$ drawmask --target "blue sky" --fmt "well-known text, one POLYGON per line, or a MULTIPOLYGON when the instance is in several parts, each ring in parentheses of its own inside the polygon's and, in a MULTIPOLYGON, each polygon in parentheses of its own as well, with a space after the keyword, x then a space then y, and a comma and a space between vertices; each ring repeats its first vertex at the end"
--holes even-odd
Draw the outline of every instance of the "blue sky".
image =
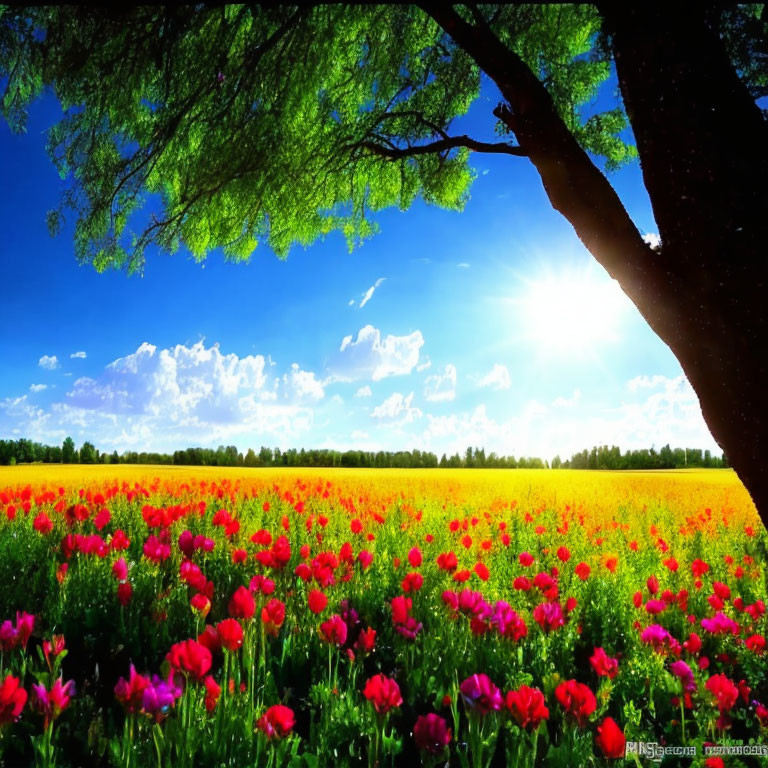
MULTIPOLYGON (((524 158, 473 154, 477 174, 465 212, 450 212, 417 203, 408 212, 386 211, 376 216, 381 232, 350 254, 340 234, 307 248, 295 247, 284 262, 260 246, 248 264, 228 265, 217 252, 199 265, 184 251, 172 256, 149 251, 144 277, 115 272, 101 274, 75 261, 70 227, 52 239, 45 229, 45 212, 57 205, 63 184, 45 153, 45 130, 57 119, 58 105, 47 97, 32 107, 27 133, 14 136, 0 123, 0 232, 0 314, 0 437, 26 437, 49 443, 90 440, 103 450, 170 450, 191 445, 277 446, 428 450, 452 453, 471 445, 513 455, 565 456, 594 444, 617 444, 624 448, 671 445, 719 450, 702 419, 698 402, 673 355, 579 241, 569 224, 551 208, 535 170, 524 158)), ((641 233, 657 232, 636 163, 610 177, 641 233)), ((455 129, 484 139, 492 136, 494 95, 488 87, 455 129)), ((613 86, 608 83, 602 98, 608 104, 613 86)))

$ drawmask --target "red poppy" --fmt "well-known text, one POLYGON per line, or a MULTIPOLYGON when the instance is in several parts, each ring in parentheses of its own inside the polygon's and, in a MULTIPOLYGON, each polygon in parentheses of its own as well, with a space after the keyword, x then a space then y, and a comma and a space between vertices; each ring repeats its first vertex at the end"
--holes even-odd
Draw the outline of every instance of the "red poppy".
POLYGON ((402 703, 401 693, 398 685, 396 681, 381 674, 377 674, 369 679, 366 683, 363 692, 364 697, 371 702, 375 710, 379 714, 385 714, 395 707, 399 707, 402 703))
POLYGON ((611 680, 618 674, 618 660, 614 658, 609 657, 602 647, 596 647, 589 661, 592 667, 598 676, 606 676, 611 680))
POLYGON ((293 710, 283 705, 275 705, 266 710, 265 714, 257 721, 257 727, 261 732, 265 734, 268 740, 275 738, 283 738, 289 735, 295 724, 295 719, 293 710))
POLYGON ((322 639, 328 643, 339 647, 345 644, 347 639, 348 629, 346 624, 339 614, 335 614, 320 625, 320 634, 322 639))
POLYGON ((205 699, 204 701, 206 709, 210 714, 215 708, 221 692, 221 688, 212 676, 208 675, 204 680, 205 690, 205 699))
POLYGON ((276 636, 279 629, 283 624, 285 617, 285 605, 279 599, 273 598, 262 609, 261 617, 266 629, 267 633, 276 636))
POLYGON ((172 646, 166 657, 172 668, 190 675, 193 679, 201 680, 211 668, 212 658, 210 650, 195 640, 189 639, 172 646))
POLYGON ((254 616, 255 610, 255 601, 250 591, 241 585, 234 593, 231 598, 228 605, 228 611, 231 617, 237 618, 250 619, 254 616))
POLYGON ((242 646, 244 637, 243 629, 239 621, 233 618, 228 618, 218 623, 216 627, 220 641, 222 647, 230 651, 235 651, 242 646))
POLYGON ((622 730, 611 717, 606 717, 597 728, 597 734, 596 741, 606 758, 611 759, 623 758, 625 754, 626 739, 622 730))
POLYGON ((25 689, 21 687, 19 679, 8 674, 0 687, 0 727, 9 723, 15 722, 20 716, 28 697, 25 689))
POLYGON ((530 726, 531 731, 536 730, 541 722, 549 717, 549 711, 545 703, 544 695, 540 690, 522 685, 517 690, 507 692, 505 700, 506 707, 522 729, 530 726))
POLYGON ((308 605, 311 612, 315 614, 319 614, 327 607, 328 599, 324 592, 320 590, 311 590, 308 595, 308 605))
POLYGON ((589 687, 574 680, 569 680, 558 685, 555 691, 555 697, 566 713, 572 719, 581 727, 585 727, 588 717, 596 710, 596 699, 589 687))
POLYGON ((585 581, 587 580, 591 572, 591 568, 588 564, 584 562, 580 562, 574 569, 575 574, 580 580, 585 581))

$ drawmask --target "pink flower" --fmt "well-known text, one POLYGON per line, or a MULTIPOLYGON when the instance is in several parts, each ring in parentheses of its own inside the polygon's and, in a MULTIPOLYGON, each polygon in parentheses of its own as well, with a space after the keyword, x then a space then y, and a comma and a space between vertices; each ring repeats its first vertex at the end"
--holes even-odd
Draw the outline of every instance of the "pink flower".
POLYGON ((503 704, 503 698, 501 692, 493 683, 488 676, 483 673, 473 675, 462 682, 460 690, 465 703, 469 709, 481 715, 485 715, 494 710, 499 711, 503 704))
POLYGON ((452 738, 451 730, 447 726, 445 719, 434 713, 418 717, 413 729, 414 741, 419 749, 436 756, 442 754, 452 738))

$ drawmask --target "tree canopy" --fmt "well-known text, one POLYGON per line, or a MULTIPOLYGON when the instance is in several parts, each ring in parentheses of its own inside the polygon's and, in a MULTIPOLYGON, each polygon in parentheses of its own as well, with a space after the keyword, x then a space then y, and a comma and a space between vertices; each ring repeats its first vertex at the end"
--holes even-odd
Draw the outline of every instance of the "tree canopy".
MULTIPOLYGON (((144 6, 126 10, 65 7, 8 9, 2 12, 0 53, 7 78, 2 101, 3 114, 16 130, 23 129, 29 102, 45 87, 52 88, 63 108, 65 117, 50 131, 48 149, 68 187, 61 209, 49 215, 54 231, 67 213, 74 213, 76 256, 102 270, 112 266, 140 270, 150 243, 172 253, 183 244, 200 260, 217 247, 231 260, 246 260, 261 241, 283 258, 294 243, 306 245, 333 230, 342 231, 351 247, 376 231, 374 212, 392 205, 406 210, 416 198, 457 210, 465 205, 473 175, 468 159, 470 151, 525 156, 503 123, 489 114, 500 135, 495 142, 454 133, 451 121, 466 112, 480 90, 480 67, 433 18, 416 6, 310 6, 269 8, 229 5, 220 7, 172 8, 144 6), (158 204, 162 212, 141 217, 142 208, 158 204)), ((583 148, 603 158, 609 170, 636 156, 636 150, 619 137, 627 122, 622 108, 587 116, 589 104, 610 72, 609 54, 598 45, 601 19, 594 6, 484 6, 483 15, 544 83, 559 114, 583 148)))

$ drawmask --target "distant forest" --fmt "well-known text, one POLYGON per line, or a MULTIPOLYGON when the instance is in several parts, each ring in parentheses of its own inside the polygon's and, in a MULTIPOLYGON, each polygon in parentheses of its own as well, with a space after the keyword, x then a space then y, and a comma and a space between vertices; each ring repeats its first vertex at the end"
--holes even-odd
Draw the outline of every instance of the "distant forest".
POLYGON ((550 462, 540 458, 500 456, 493 452, 488 454, 481 448, 467 448, 464 454, 444 455, 439 459, 434 453, 416 450, 398 452, 350 450, 344 452, 328 449, 287 449, 261 447, 258 453, 249 448, 244 455, 234 446, 220 446, 216 449, 194 447, 168 453, 126 451, 121 454, 101 452, 90 442, 85 442, 78 450, 72 438, 68 436, 61 446, 49 446, 26 439, 0 440, 0 465, 13 465, 25 463, 104 464, 145 464, 206 466, 277 467, 448 468, 501 468, 628 470, 691 468, 721 468, 729 466, 726 456, 713 456, 709 450, 662 447, 658 452, 654 448, 622 452, 618 447, 603 446, 586 449, 564 461, 557 455, 550 462))

